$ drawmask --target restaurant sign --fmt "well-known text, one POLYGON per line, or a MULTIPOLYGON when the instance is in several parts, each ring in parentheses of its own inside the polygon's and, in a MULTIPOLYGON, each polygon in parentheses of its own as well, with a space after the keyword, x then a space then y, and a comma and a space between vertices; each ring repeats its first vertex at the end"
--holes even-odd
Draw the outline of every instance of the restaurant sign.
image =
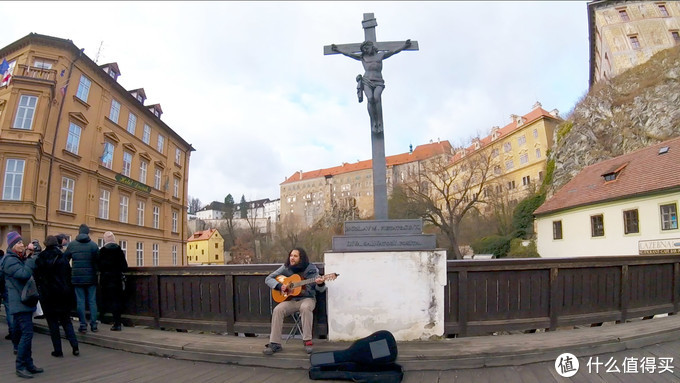
POLYGON ((151 187, 134 180, 121 174, 116 174, 115 178, 117 182, 118 182, 133 188, 137 190, 149 193, 151 192, 151 187))
POLYGON ((680 254, 680 237, 675 239, 668 239, 650 240, 638 241, 639 255, 652 254, 680 254))

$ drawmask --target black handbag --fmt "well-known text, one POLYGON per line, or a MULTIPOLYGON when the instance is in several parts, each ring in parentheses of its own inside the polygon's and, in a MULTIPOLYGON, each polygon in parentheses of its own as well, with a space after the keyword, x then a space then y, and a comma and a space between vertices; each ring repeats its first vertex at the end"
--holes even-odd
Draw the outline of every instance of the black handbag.
POLYGON ((27 281, 23 288, 21 292, 21 302, 28 306, 37 306, 39 298, 39 294, 35 280, 32 275, 27 281))

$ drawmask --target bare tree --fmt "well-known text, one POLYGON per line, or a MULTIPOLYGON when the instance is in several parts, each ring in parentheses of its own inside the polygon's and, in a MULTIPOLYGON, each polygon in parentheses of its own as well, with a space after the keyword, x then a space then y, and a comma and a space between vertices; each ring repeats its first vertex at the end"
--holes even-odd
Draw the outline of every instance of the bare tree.
POLYGON ((487 203, 488 196, 484 196, 484 190, 490 178, 493 164, 499 162, 493 158, 490 150, 483 150, 469 151, 461 149, 455 162, 451 163, 447 156, 439 156, 420 163, 418 172, 405 181, 402 185, 409 200, 415 210, 420 213, 425 221, 437 227, 448 241, 448 259, 463 259, 459 248, 458 237, 461 221, 470 211, 477 210, 483 205, 487 203))
POLYGON ((190 214, 194 214, 197 212, 203 207, 201 202, 200 199, 189 196, 188 201, 189 199, 189 203, 188 210, 190 214))
POLYGON ((230 249, 236 244, 236 238, 234 226, 234 215, 235 205, 234 200, 231 194, 228 194, 224 200, 224 211, 225 229, 225 233, 222 234, 225 240, 225 250, 230 249))

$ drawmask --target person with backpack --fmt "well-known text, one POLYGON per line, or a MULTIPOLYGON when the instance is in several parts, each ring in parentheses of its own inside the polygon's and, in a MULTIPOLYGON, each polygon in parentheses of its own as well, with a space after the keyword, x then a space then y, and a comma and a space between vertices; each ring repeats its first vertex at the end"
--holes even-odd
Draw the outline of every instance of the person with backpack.
POLYGON ((97 263, 98 247, 89 237, 89 227, 82 223, 79 228, 79 233, 75 240, 69 243, 64 254, 67 260, 72 261, 72 277, 71 281, 75 290, 77 311, 80 324, 78 331, 81 333, 87 333, 87 324, 85 310, 88 305, 90 312, 90 328, 92 332, 97 332, 97 318, 98 314, 96 301, 97 279, 97 263))

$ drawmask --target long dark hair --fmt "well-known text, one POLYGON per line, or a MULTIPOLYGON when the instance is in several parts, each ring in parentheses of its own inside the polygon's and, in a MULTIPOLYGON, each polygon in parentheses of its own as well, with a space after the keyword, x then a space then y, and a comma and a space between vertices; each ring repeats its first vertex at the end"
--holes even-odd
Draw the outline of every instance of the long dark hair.
POLYGON ((284 264, 286 268, 290 268, 291 267, 290 260, 290 256, 292 252, 292 251, 296 250, 299 252, 300 256, 300 262, 296 268, 300 268, 304 270, 309 264, 309 259, 307 255, 305 250, 299 247, 297 247, 290 250, 286 259, 285 264, 284 264))

